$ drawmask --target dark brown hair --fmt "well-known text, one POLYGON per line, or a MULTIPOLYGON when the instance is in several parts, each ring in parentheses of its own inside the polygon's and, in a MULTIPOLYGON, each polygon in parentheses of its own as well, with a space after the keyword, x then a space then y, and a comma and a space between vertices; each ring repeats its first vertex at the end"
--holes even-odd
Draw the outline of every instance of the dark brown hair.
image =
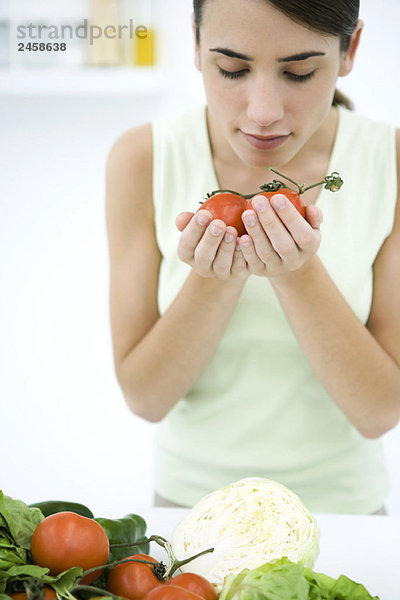
MULTIPOLYGON (((340 37, 340 51, 346 51, 349 46, 351 36, 357 25, 359 14, 359 0, 268 0, 272 5, 294 21, 312 30, 330 35, 340 37)), ((193 0, 194 17, 197 43, 200 44, 200 29, 202 21, 203 9, 206 1, 210 2, 213 0, 193 0)), ((352 110, 354 103, 338 90, 334 91, 333 105, 340 104, 352 110)))

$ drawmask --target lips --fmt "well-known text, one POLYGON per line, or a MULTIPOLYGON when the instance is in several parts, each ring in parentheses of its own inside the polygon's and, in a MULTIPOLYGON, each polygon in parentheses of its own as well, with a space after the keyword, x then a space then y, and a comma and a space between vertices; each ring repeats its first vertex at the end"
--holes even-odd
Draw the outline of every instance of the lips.
POLYGON ((278 134, 267 136, 262 136, 254 134, 243 132, 244 134, 249 136, 254 137, 261 140, 268 140, 275 139, 281 137, 285 137, 289 134, 278 134))
POLYGON ((273 149, 281 145, 287 141, 291 135, 290 133, 281 135, 260 136, 247 133, 240 130, 245 139, 254 147, 261 149, 273 149))

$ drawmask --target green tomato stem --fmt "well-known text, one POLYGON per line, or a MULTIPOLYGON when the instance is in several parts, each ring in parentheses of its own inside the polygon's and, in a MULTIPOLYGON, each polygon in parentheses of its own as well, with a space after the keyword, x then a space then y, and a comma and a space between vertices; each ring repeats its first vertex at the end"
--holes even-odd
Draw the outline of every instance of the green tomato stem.
MULTIPOLYGON (((175 572, 175 571, 185 564, 186 564, 203 555, 214 551, 214 548, 209 548, 195 555, 183 560, 179 561, 174 557, 174 559, 172 563, 171 563, 164 576, 164 579, 170 579, 175 572)), ((174 556, 173 553, 172 556, 174 556)))
MULTIPOLYGON (((295 181, 287 176, 286 176, 278 171, 271 167, 270 166, 270 170, 287 180, 294 184, 298 189, 298 194, 302 194, 304 191, 304 184, 301 186, 295 181)), ((319 185, 321 184, 317 184, 315 185, 319 185)))

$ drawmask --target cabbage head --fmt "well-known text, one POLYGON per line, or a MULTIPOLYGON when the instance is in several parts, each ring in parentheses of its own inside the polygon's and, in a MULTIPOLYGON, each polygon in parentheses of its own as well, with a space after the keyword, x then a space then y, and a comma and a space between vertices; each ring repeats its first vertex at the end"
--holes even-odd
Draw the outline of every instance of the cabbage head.
POLYGON ((243 479, 212 492, 199 501, 177 526, 172 534, 171 540, 173 552, 178 559, 183 560, 213 546, 214 552, 206 554, 181 567, 182 570, 197 573, 208 579, 218 591, 221 590, 224 578, 229 575, 237 575, 243 568, 254 569, 267 562, 285 557, 294 562, 299 562, 312 569, 319 554, 319 540, 320 534, 316 520, 303 504, 297 495, 281 484, 268 479, 254 477, 243 479))

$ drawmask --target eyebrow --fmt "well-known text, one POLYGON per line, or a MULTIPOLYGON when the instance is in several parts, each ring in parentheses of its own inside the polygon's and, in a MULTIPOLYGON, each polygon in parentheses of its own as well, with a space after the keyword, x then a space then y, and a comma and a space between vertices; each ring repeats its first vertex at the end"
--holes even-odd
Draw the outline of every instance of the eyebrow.
MULTIPOLYGON (((285 57, 276 59, 278 63, 287 62, 302 61, 314 56, 325 56, 325 53, 320 51, 308 51, 295 54, 285 57)), ((243 54, 227 48, 218 48, 209 49, 210 52, 217 52, 229 57, 233 58, 237 58, 243 60, 250 62, 255 60, 254 59, 243 54)))

